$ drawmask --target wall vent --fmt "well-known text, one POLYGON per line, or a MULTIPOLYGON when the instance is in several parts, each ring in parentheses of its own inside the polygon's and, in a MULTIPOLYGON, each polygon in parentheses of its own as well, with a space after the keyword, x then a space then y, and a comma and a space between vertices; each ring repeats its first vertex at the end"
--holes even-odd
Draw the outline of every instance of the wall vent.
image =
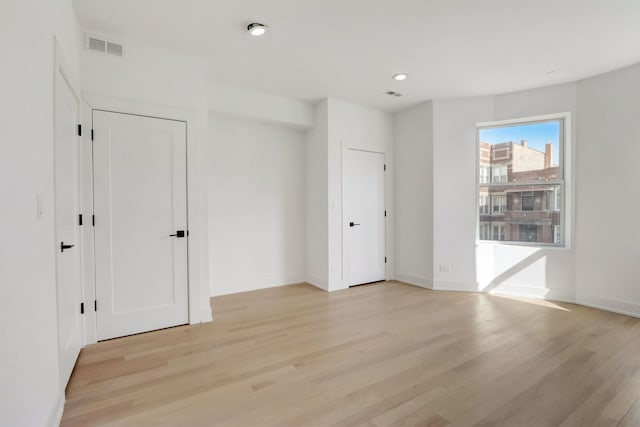
POLYGON ((401 97, 402 95, 403 94, 390 90, 386 92, 387 95, 397 97, 401 97))
POLYGON ((122 57, 124 52, 123 46, 120 44, 93 36, 87 34, 86 39, 86 48, 89 50, 106 54, 122 57))

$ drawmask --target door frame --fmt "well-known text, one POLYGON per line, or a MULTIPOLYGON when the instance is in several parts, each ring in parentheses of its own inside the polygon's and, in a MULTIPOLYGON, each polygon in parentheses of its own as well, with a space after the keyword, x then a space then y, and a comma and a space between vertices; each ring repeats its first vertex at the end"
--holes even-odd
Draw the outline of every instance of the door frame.
MULTIPOLYGON (((53 99, 54 105, 53 109, 55 114, 56 91, 55 90, 56 80, 59 73, 69 88, 78 105, 78 114, 76 118, 76 123, 82 123, 83 112, 80 86, 79 81, 73 73, 63 53, 57 38, 54 36, 53 40, 54 50, 54 60, 53 79, 54 90, 53 99)), ((78 231, 80 254, 80 300, 78 304, 84 301, 85 278, 84 259, 84 248, 86 244, 84 240, 84 234, 81 227, 78 231)), ((78 209, 83 210, 83 193, 82 189, 83 185, 82 158, 82 140, 78 136, 78 209)), ((56 200, 56 188, 55 184, 56 176, 56 164, 54 155, 53 164, 53 199, 56 200)), ((53 245, 57 248, 59 243, 57 231, 54 230, 53 245)), ((58 264, 56 260, 55 264, 56 284, 56 292, 59 285, 58 280, 58 264)), ((86 326, 83 321, 83 329, 82 346, 85 347, 86 326)), ((56 226, 56 211, 54 207, 53 212, 53 217, 54 229, 56 226)), ((56 133, 55 124, 55 116, 53 122, 54 146, 56 133)), ((58 341, 60 338, 60 324, 57 328, 58 336, 58 341)), ((64 384, 63 389, 67 386, 64 384)))
MULTIPOLYGON (((85 209, 88 215, 93 214, 93 167, 91 134, 93 110, 98 110, 186 122, 187 132, 186 144, 187 148, 187 219, 190 233, 187 244, 188 258, 188 302, 189 324, 212 321, 210 304, 208 279, 209 275, 208 264, 207 190, 205 161, 207 157, 200 153, 206 149, 206 111, 159 105, 83 92, 83 99, 88 107, 84 109, 83 122, 88 132, 83 132, 83 146, 89 147, 87 155, 83 155, 84 170, 83 181, 91 183, 86 190, 90 202, 85 209)), ((91 247, 85 249, 85 255, 91 260, 91 278, 85 282, 86 300, 91 301, 91 308, 96 297, 95 260, 95 240, 93 227, 89 227, 91 231, 91 247)), ((85 310, 86 343, 97 343, 97 317, 94 310, 85 310)))
MULTIPOLYGON (((78 106, 76 121, 78 124, 82 123, 83 112, 80 86, 79 81, 72 71, 63 53, 60 44, 54 35, 54 64, 53 83, 54 87, 53 96, 53 111, 54 117, 53 124, 54 146, 53 148, 55 152, 55 137, 56 131, 55 127, 56 101, 56 81, 59 74, 67 85, 78 106)), ((81 227, 78 231, 79 240, 77 243, 81 250, 79 255, 80 259, 79 265, 80 271, 80 299, 78 302, 78 310, 80 310, 79 304, 85 300, 84 292, 85 288, 84 248, 87 244, 84 240, 84 234, 81 227)), ((78 189, 78 206, 81 211, 83 208, 83 194, 82 147, 81 137, 78 137, 78 189)), ((59 242, 56 227, 57 222, 55 206, 53 210, 54 237, 53 242, 54 248, 59 248, 59 242)), ((57 194, 55 182, 56 178, 56 163, 54 154, 53 163, 53 187, 54 207, 57 194)), ((86 323, 81 321, 82 333, 81 347, 86 346, 86 323)), ((57 260, 54 264, 56 291, 60 285, 58 281, 58 265, 57 260)), ((60 325, 57 325, 58 344, 60 340, 60 325)), ((66 384, 60 384, 63 395, 66 384)), ((56 314, 59 308, 56 306, 56 314)), ((58 366, 60 366, 60 360, 58 360, 58 366)))
POLYGON ((345 289, 349 287, 349 266, 348 243, 345 233, 347 225, 345 219, 345 190, 346 164, 345 160, 348 150, 362 151, 382 154, 386 168, 384 176, 383 193, 385 210, 387 214, 382 223, 384 228, 384 234, 385 238, 384 247, 384 252, 387 259, 387 263, 385 263, 385 280, 391 280, 393 271, 392 262, 390 255, 392 251, 393 233, 391 209, 391 201, 393 197, 392 186, 393 184, 391 172, 392 154, 389 146, 383 149, 364 144, 343 140, 341 154, 341 235, 342 267, 342 288, 345 289))

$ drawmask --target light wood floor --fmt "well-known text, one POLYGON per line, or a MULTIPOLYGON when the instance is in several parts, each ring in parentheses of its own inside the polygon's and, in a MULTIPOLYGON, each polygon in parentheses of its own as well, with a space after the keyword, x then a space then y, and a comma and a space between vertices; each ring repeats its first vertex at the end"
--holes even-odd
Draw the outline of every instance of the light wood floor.
POLYGON ((523 302, 484 294, 435 292, 393 282, 354 288, 329 294, 304 284, 212 298, 215 323, 180 327, 100 343, 83 349, 69 388, 62 425, 241 426, 418 425, 423 426, 640 426, 640 319, 569 304, 523 302))

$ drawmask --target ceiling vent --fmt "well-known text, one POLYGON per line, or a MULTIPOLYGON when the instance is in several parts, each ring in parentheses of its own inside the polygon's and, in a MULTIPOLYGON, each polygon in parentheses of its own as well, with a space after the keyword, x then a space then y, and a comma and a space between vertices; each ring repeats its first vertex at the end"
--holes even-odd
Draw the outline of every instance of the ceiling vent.
POLYGON ((390 90, 386 92, 387 95, 396 97, 400 97, 403 95, 400 93, 396 92, 392 90, 390 90))
POLYGON ((123 55, 123 45, 110 41, 105 40, 94 36, 86 35, 86 48, 89 50, 106 54, 122 57, 123 55))

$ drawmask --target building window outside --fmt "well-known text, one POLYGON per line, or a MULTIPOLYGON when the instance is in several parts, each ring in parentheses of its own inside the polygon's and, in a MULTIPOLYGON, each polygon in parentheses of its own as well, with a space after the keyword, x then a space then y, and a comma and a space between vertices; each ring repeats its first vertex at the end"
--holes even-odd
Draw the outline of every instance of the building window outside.
POLYGON ((506 183, 507 181, 507 167, 505 166, 495 166, 497 167, 492 167, 492 182, 495 183, 506 183))
POLYGON ((485 183, 489 182, 489 175, 490 167, 486 166, 480 166, 479 169, 479 182, 481 183, 485 183))
POLYGON ((481 215, 485 215, 489 214, 489 199, 488 195, 485 195, 481 194, 480 197, 479 208, 479 212, 481 215))
POLYGON ((490 224, 482 223, 484 224, 480 224, 479 233, 480 231, 480 239, 483 240, 487 240, 491 239, 490 232, 490 224))
POLYGON ((499 241, 504 241, 505 239, 505 229, 504 225, 492 225, 492 240, 499 241))
POLYGON ((538 238, 538 225, 519 225, 520 237, 520 241, 525 242, 537 242, 538 238))
POLYGON ((479 215, 500 215, 500 225, 491 224, 489 233, 485 223, 479 222, 478 237, 480 241, 504 241, 542 245, 563 245, 565 241, 562 228, 563 214, 564 159, 565 115, 557 115, 498 123, 478 125, 478 176, 477 189, 479 196, 479 215))
POLYGON ((533 192, 523 192, 521 196, 522 202, 522 211, 533 211, 534 209, 534 197, 533 192))
POLYGON ((491 215, 503 215, 506 210, 506 195, 491 195, 491 210, 492 208, 491 215))

